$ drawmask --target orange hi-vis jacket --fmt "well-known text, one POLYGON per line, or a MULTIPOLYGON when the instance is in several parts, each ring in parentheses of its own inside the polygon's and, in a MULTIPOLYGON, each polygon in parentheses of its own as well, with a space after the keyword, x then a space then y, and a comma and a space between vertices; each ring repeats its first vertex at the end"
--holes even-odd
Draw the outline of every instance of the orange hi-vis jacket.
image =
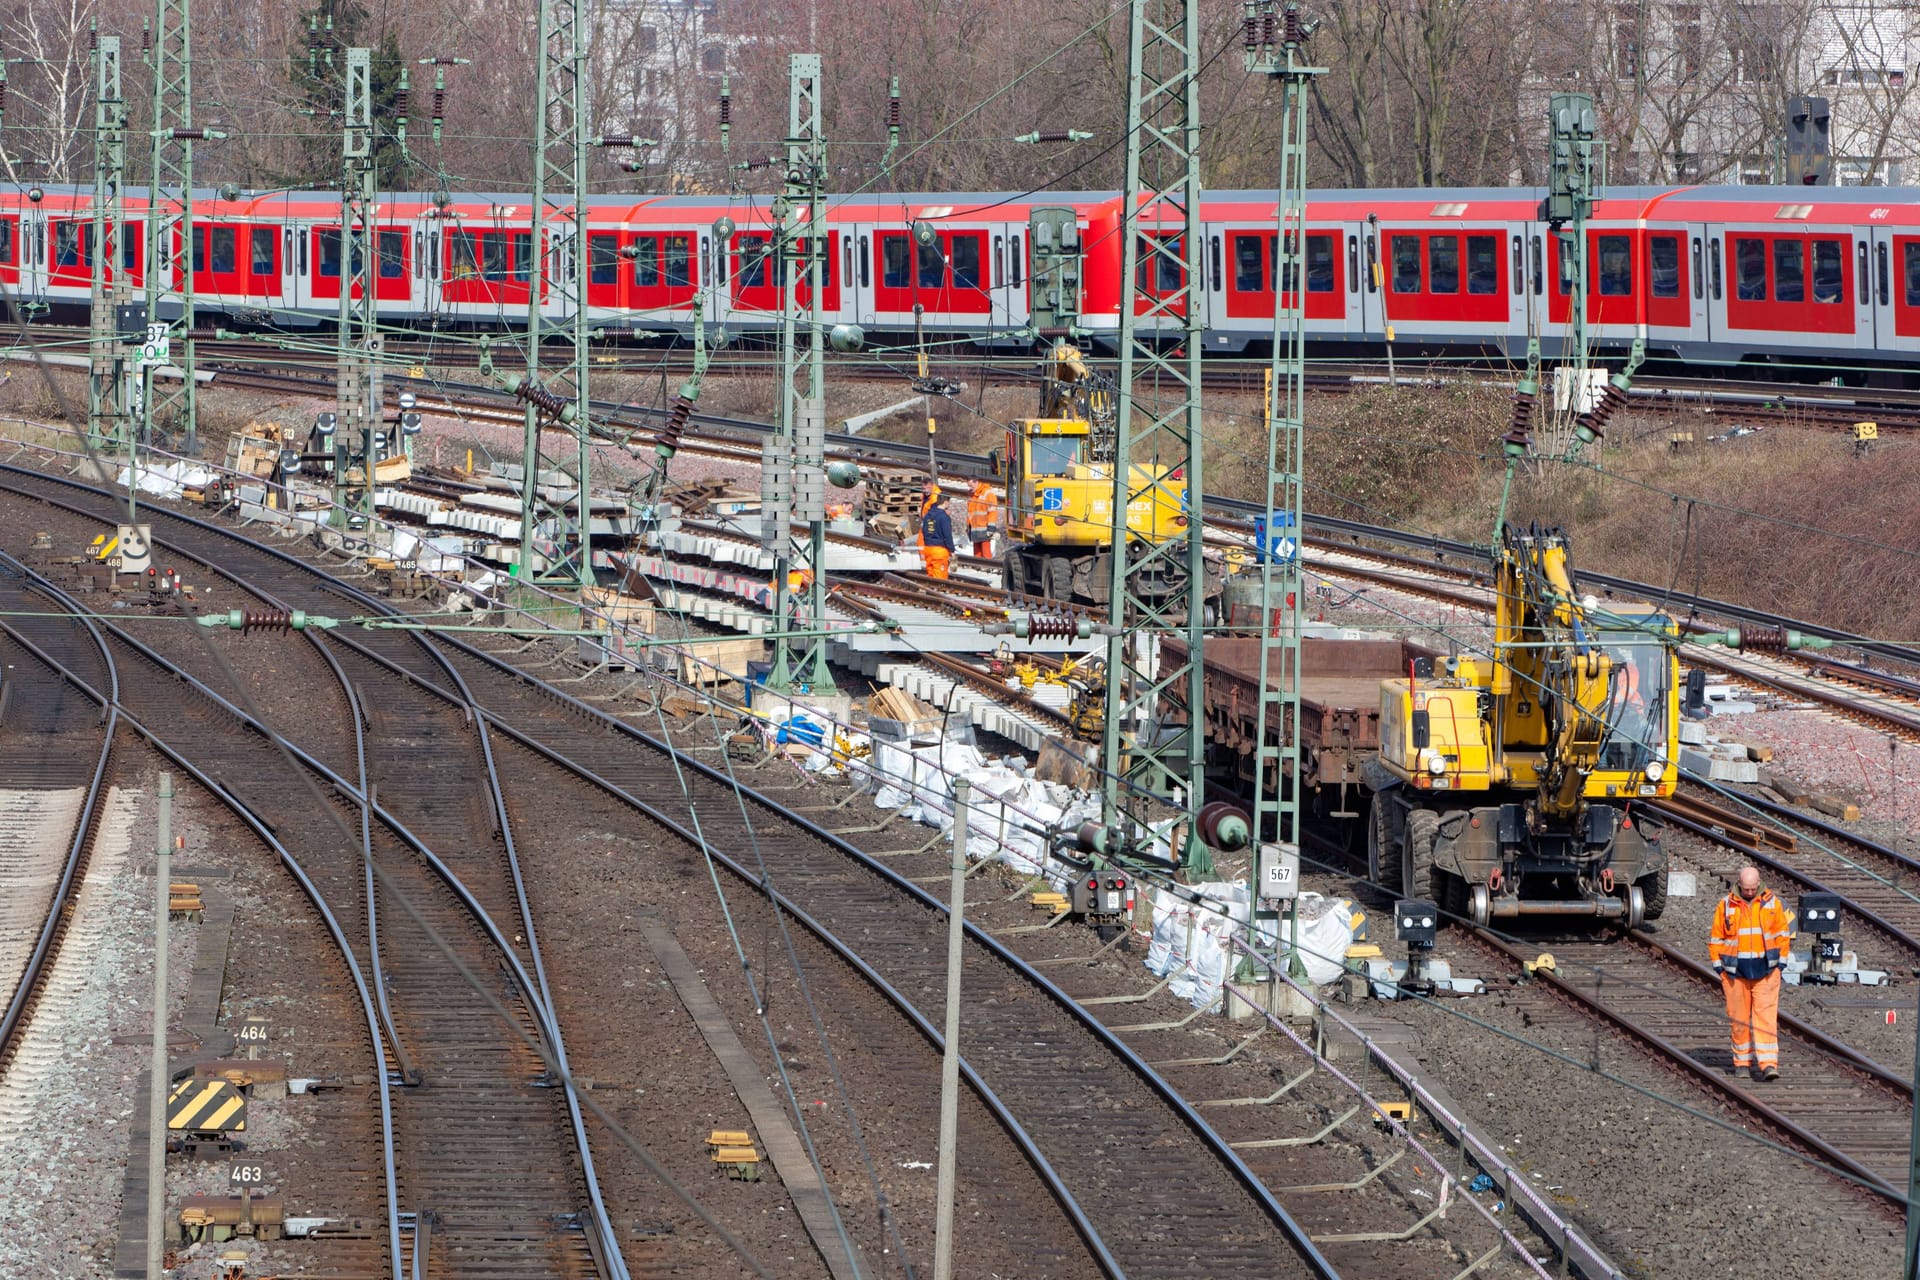
POLYGON ((967 527, 973 540, 980 541, 996 535, 1000 532, 1000 505, 991 488, 983 482, 976 482, 967 501, 967 527))
POLYGON ((1728 894, 1716 907, 1709 945, 1710 956, 1716 968, 1727 975, 1748 979, 1763 979, 1786 964, 1792 935, 1786 910, 1778 898, 1770 891, 1763 888, 1751 902, 1741 897, 1737 890, 1728 894))

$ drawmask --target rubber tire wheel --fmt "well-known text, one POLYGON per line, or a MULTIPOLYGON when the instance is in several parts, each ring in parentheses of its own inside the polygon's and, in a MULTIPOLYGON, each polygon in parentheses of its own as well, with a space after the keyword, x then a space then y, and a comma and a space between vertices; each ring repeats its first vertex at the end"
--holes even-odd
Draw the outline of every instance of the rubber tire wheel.
POLYGON ((1399 892, 1401 867, 1397 848, 1385 830, 1392 802, 1377 794, 1371 803, 1367 834, 1367 846, 1369 878, 1382 888, 1390 892, 1399 892))
POLYGON ((1642 892, 1644 904, 1643 922, 1654 922, 1663 915, 1667 905, 1668 893, 1668 871, 1662 870, 1633 882, 1642 892))
POLYGON ((1455 920, 1467 920, 1470 903, 1470 890, 1464 878, 1436 867, 1432 872, 1433 878, 1438 882, 1436 904, 1444 915, 1455 920))
POLYGON ((1429 810, 1415 809, 1408 814, 1406 833, 1406 852, 1403 864, 1412 870, 1407 894, 1411 897, 1433 902, 1437 906, 1445 906, 1442 898, 1446 873, 1434 865, 1434 847, 1438 830, 1438 816, 1429 810))
POLYGON ((1073 599, 1073 569, 1070 561, 1064 556, 1048 557, 1045 563, 1045 571, 1042 595, 1049 599, 1065 602, 1073 599))

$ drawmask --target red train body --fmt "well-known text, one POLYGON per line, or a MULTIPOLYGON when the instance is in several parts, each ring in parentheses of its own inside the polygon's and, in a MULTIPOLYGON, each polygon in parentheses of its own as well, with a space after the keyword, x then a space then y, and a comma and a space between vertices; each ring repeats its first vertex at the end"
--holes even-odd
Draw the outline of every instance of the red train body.
MULTIPOLYGON (((1887 189, 1723 187, 1612 190, 1588 223, 1588 335, 1606 354, 1643 337, 1651 354, 1693 364, 1782 363, 1901 369, 1920 364, 1920 204, 1887 189)), ((1201 275, 1191 301, 1202 310, 1208 352, 1267 351, 1276 294, 1303 288, 1309 349, 1324 355, 1377 353, 1390 338, 1405 353, 1522 352, 1534 332, 1551 356, 1566 345, 1570 284, 1534 190, 1319 191, 1309 201, 1302 280, 1278 280, 1272 192, 1211 192, 1202 208, 1201 275)), ((887 334, 910 331, 918 307, 930 335, 1010 348, 1031 345, 1035 211, 1070 209, 1080 237, 1074 324, 1099 344, 1112 346, 1123 299, 1121 200, 1110 192, 1032 194, 872 195, 829 198, 822 304, 826 319, 887 334), (935 228, 934 244, 918 245, 910 230, 917 221, 935 228)), ((610 332, 686 333, 699 307, 707 324, 741 334, 777 325, 783 266, 769 254, 771 212, 765 197, 604 197, 590 203, 583 247, 568 223, 549 227, 548 279, 584 270, 593 324, 610 332), (718 244, 715 223, 725 216, 735 229, 718 244)), ((459 195, 442 208, 421 194, 393 194, 381 201, 375 291, 384 320, 440 328, 521 328, 539 277, 524 195, 459 195)), ((195 306, 213 322, 298 327, 331 323, 340 291, 339 205, 330 192, 290 192, 223 200, 208 192, 195 201, 195 306)), ((73 318, 87 305, 92 249, 90 189, 0 193, 0 275, 18 296, 73 318)), ((116 269, 144 281, 146 200, 133 193, 116 269)), ((175 234, 157 267, 178 279, 187 259, 175 234)), ((559 290, 540 289, 545 314, 561 320, 559 290)), ((1164 293, 1184 283, 1169 277, 1142 283, 1164 293)), ((1143 224, 1136 235, 1174 234, 1143 224)))

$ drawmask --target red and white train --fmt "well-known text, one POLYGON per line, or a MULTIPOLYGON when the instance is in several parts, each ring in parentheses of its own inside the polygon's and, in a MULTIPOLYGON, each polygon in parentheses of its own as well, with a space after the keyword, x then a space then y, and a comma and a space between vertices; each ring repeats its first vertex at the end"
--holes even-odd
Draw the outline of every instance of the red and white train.
MULTIPOLYGON (((1588 223, 1588 335, 1606 353, 1644 336, 1650 355, 1695 364, 1775 363, 1890 368, 1920 365, 1920 204, 1884 188, 1695 187, 1613 189, 1588 223)), ((1376 353, 1391 336, 1401 351, 1522 353, 1532 332, 1552 355, 1568 334, 1569 284, 1554 236, 1538 216, 1538 189, 1424 189, 1314 192, 1306 221, 1304 301, 1309 349, 1323 355, 1376 353)), ((828 203, 824 318, 881 333, 909 332, 919 306, 929 334, 1021 347, 1030 344, 1035 247, 1077 258, 1073 324, 1110 347, 1121 307, 1121 198, 1109 193, 833 196, 828 203), (916 243, 915 223, 933 228, 933 243, 916 243)), ((583 270, 593 324, 611 332, 686 333, 699 307, 707 324, 737 334, 777 325, 780 264, 769 257, 769 200, 749 196, 604 197, 591 201, 582 247, 569 223, 549 230, 552 279, 583 270)), ((463 194, 441 207, 422 194, 392 194, 379 202, 375 292, 384 319, 426 328, 523 328, 537 277, 526 196, 463 194)), ((331 192, 285 192, 226 199, 207 191, 194 202, 194 295, 205 322, 298 327, 332 323, 340 290, 339 202, 331 192)), ((1210 353, 1268 349, 1276 284, 1273 192, 1211 192, 1202 208, 1201 278, 1194 293, 1210 353)), ((91 189, 18 188, 0 195, 0 274, 16 296, 73 318, 87 305, 91 259, 91 189)), ((143 280, 145 201, 134 193, 118 268, 143 280)), ((158 268, 179 275, 185 261, 175 234, 158 268)), ((560 292, 543 287, 540 306, 562 321, 560 292)), ((1137 235, 1174 234, 1142 220, 1137 235)), ((1178 279, 1143 281, 1166 292, 1178 279)))

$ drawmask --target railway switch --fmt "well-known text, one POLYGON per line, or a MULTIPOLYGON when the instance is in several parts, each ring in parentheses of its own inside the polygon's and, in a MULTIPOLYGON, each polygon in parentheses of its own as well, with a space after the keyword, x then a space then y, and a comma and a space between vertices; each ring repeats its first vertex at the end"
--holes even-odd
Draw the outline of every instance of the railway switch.
POLYGON ((1479 979, 1454 977, 1449 962, 1432 956, 1443 917, 1435 903, 1425 900, 1403 900, 1396 903, 1393 915, 1396 940, 1407 946, 1407 959, 1392 962, 1383 957, 1364 960, 1371 994, 1381 999, 1399 999, 1411 996, 1429 997, 1442 994, 1467 995, 1484 994, 1484 985, 1479 979))
POLYGON ((1782 980, 1791 985, 1886 985, 1889 975, 1882 971, 1866 970, 1859 967, 1857 954, 1846 951, 1841 935, 1843 898, 1836 893, 1804 893, 1798 901, 1797 930, 1810 938, 1806 957, 1790 952, 1782 980))

